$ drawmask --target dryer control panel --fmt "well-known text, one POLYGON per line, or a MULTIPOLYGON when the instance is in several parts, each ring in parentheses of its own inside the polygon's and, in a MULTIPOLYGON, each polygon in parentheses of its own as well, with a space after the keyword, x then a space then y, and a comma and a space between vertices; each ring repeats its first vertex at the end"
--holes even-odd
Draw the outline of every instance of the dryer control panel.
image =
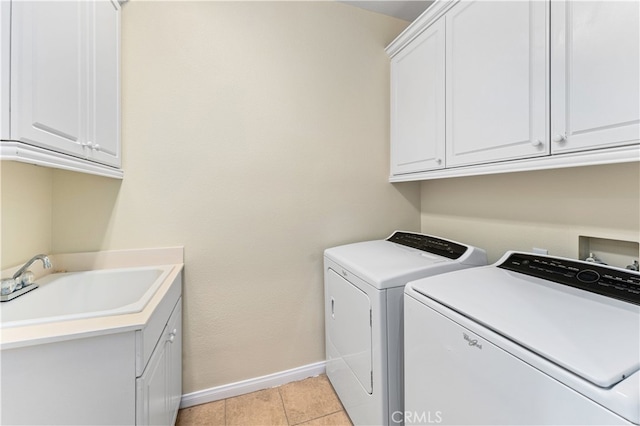
POLYGON ((640 305, 640 274, 632 271, 627 272, 601 265, 543 256, 539 256, 523 253, 513 253, 502 263, 497 267, 544 279, 595 293, 609 297, 640 305))
POLYGON ((427 235, 407 232, 397 231, 386 240, 388 241, 406 246, 455 260, 461 257, 468 249, 468 247, 461 244, 427 235))

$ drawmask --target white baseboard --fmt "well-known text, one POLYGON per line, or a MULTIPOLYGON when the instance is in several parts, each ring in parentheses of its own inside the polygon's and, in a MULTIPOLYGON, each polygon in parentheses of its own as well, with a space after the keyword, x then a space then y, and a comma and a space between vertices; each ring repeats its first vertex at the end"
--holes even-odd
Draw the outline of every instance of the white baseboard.
POLYGON ((326 367, 326 361, 319 362, 272 374, 229 384, 202 390, 182 395, 180 408, 184 408, 215 401, 237 396, 248 393, 273 387, 325 373, 326 367))

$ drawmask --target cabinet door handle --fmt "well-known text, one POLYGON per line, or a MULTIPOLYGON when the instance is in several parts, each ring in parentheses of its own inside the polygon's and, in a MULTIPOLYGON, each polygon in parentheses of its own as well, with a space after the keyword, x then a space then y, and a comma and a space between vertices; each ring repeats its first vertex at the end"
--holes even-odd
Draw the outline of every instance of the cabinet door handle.
POLYGON ((540 147, 544 144, 543 143, 540 139, 536 139, 531 142, 532 146, 536 147, 540 147))
POLYGON ((442 163, 442 159, 439 158, 435 160, 436 162, 436 164, 441 165, 442 163))
POLYGON ((96 151, 100 151, 101 148, 99 144, 95 144, 92 148, 93 149, 96 151))
POLYGON ((564 142, 566 140, 565 136, 560 134, 556 134, 553 138, 553 142, 558 143, 564 142))

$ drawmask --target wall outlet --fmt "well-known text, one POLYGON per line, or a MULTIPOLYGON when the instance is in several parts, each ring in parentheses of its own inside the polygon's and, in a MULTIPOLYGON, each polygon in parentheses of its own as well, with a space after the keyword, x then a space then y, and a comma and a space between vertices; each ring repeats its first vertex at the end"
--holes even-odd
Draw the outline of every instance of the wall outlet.
POLYGON ((548 250, 546 249, 533 247, 533 248, 532 252, 535 254, 548 255, 548 250))

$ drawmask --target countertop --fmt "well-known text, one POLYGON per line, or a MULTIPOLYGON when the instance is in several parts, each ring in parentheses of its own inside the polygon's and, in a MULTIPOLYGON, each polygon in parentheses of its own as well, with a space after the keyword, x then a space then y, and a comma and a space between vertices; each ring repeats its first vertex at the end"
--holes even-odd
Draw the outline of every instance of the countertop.
MULTIPOLYGON (((52 270, 43 270, 39 262, 31 269, 36 276, 36 280, 49 273, 62 272, 74 272, 91 270, 141 267, 152 266, 171 266, 171 270, 154 295, 141 312, 130 314, 108 316, 7 328, 0 329, 0 349, 4 350, 52 342, 116 333, 144 328, 156 308, 184 268, 184 247, 179 247, 118 250, 82 253, 57 254, 49 256, 53 266, 52 270)), ((2 271, 2 276, 10 276, 20 265, 2 271)))

